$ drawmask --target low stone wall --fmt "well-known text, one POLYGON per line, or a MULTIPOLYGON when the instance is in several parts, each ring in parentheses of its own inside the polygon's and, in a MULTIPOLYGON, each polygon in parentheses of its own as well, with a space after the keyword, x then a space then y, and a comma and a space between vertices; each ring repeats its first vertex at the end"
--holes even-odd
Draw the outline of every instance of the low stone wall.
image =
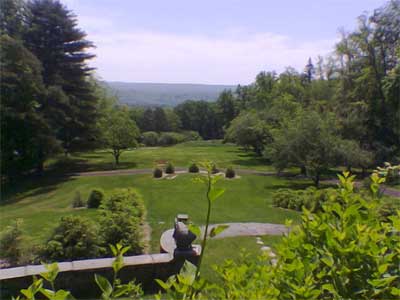
MULTIPOLYGON (((56 288, 68 290, 77 298, 85 299, 92 298, 99 298, 100 292, 94 280, 94 274, 98 274, 107 277, 111 282, 112 278, 112 265, 113 258, 106 258, 102 259, 93 259, 59 263, 60 272, 56 281, 56 288)), ((154 279, 158 278, 164 280, 173 275, 178 273, 184 263, 184 259, 177 259, 170 253, 159 254, 143 255, 124 257, 124 267, 119 274, 119 278, 125 282, 135 279, 137 283, 141 283, 143 290, 148 293, 157 291, 158 287, 154 279)), ((21 288, 27 288, 32 282, 32 276, 45 272, 44 266, 38 265, 33 266, 29 266, 5 269, 0 269, 1 299, 11 299, 11 296, 16 296, 21 288)), ((193 261, 196 262, 196 257, 193 261)))

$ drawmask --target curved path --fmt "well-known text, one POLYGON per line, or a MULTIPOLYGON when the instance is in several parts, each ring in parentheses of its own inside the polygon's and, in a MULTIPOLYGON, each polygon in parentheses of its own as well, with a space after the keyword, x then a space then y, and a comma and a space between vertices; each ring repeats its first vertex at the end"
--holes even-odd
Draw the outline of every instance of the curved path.
MULTIPOLYGON (((97 171, 83 172, 79 172, 72 174, 73 177, 88 176, 114 176, 144 174, 151 174, 154 170, 149 168, 145 168, 143 169, 131 169, 119 170, 97 171)), ((276 172, 266 171, 261 171, 249 169, 236 169, 237 174, 247 174, 263 176, 273 176, 278 174, 276 172)), ((389 196, 396 197, 400 198, 400 190, 399 190, 385 186, 382 187, 382 193, 389 196)), ((177 167, 175 169, 175 173, 180 174, 188 173, 187 168, 177 167)), ((331 183, 334 184, 340 182, 336 179, 329 179, 327 180, 321 180, 321 183, 331 183)), ((355 182, 355 186, 360 186, 363 184, 359 181, 355 182)))
MULTIPOLYGON (((286 226, 281 224, 259 223, 249 222, 251 223, 234 223, 214 224, 209 226, 209 232, 214 227, 220 225, 228 225, 229 227, 221 233, 214 237, 216 239, 229 237, 246 236, 278 235, 284 235, 288 233, 290 229, 286 226)), ((162 234, 160 240, 160 246, 163 251, 169 253, 173 253, 176 246, 175 242, 172 236, 174 229, 169 229, 162 234)), ((203 236, 205 227, 203 225, 201 228, 203 236)))
MULTIPOLYGON (((147 174, 151 174, 154 170, 151 168, 144 168, 142 169, 123 169, 115 170, 97 171, 81 172, 77 172, 72 174, 73 177, 88 176, 107 176, 124 175, 147 174)), ((275 172, 270 172, 260 171, 248 169, 236 169, 237 174, 251 174, 265 176, 272 176, 278 174, 275 172)), ((180 174, 189 173, 187 168, 175 167, 175 173, 180 174)), ((199 172, 204 172, 203 170, 199 172)))

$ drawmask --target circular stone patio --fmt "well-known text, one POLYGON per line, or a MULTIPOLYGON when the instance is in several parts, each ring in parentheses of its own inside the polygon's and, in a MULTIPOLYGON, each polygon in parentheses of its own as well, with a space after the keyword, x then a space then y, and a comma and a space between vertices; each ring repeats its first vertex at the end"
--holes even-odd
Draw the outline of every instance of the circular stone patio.
MULTIPOLYGON (((286 235, 290 230, 287 226, 280 224, 264 223, 260 223, 251 222, 247 223, 234 223, 214 224, 209 226, 209 233, 213 227, 220 225, 226 225, 230 226, 221 233, 214 237, 214 239, 230 237, 245 236, 252 236, 275 235, 286 235)), ((174 229, 169 229, 162 234, 160 240, 160 246, 162 252, 173 253, 176 246, 173 236, 174 229)), ((203 236, 205 227, 203 225, 201 228, 203 236)))

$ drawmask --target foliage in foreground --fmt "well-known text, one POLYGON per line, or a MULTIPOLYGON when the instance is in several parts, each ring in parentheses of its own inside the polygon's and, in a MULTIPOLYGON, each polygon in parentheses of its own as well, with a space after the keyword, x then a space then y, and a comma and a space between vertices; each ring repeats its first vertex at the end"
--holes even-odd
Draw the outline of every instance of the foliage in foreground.
POLYGON ((379 205, 378 192, 379 184, 385 181, 376 174, 372 175, 371 191, 374 196, 372 200, 367 200, 360 194, 354 192, 354 176, 345 173, 339 176, 341 187, 322 206, 321 210, 313 213, 304 208, 301 224, 292 228, 290 233, 277 247, 278 260, 276 265, 272 264, 270 258, 264 257, 254 261, 247 259, 242 263, 225 262, 225 265, 216 269, 223 284, 207 283, 198 287, 199 282, 191 279, 193 275, 182 275, 173 279, 175 284, 170 283, 161 286, 167 291, 166 298, 179 299, 228 299, 373 299, 397 299, 400 294, 400 234, 400 212, 395 216, 390 216, 386 222, 380 221, 377 209, 379 205), (177 298, 176 291, 182 292, 177 298))

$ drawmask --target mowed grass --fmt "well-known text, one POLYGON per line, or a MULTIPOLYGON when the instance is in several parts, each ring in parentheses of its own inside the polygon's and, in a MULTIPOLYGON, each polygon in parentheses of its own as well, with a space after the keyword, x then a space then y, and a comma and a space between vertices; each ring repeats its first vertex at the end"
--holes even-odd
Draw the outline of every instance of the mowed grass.
MULTIPOLYGON (((220 283, 218 279, 219 279, 214 269, 215 266, 221 266, 225 260, 231 260, 237 262, 245 261, 247 255, 253 256, 257 256, 263 253, 261 250, 262 245, 256 243, 256 237, 252 237, 232 237, 220 239, 213 239, 209 240, 204 258, 204 262, 201 273, 208 280, 215 283, 220 283)), ((276 244, 279 243, 282 238, 281 236, 261 236, 265 246, 269 246, 273 251, 276 244)))
MULTIPOLYGON (((29 244, 38 243, 43 243, 57 224, 60 217, 71 214, 86 216, 96 221, 99 214, 97 209, 73 209, 71 204, 76 192, 80 192, 83 199, 87 199, 91 189, 100 187, 109 192, 116 188, 136 188, 143 196, 148 213, 147 218, 152 230, 151 250, 158 253, 160 235, 165 230, 173 227, 174 216, 179 213, 188 213, 192 221, 200 225, 204 223, 206 210, 205 185, 191 182, 195 175, 191 174, 178 175, 174 180, 161 180, 153 179, 150 173, 145 175, 134 175, 99 177, 84 177, 72 178, 52 186, 40 187, 10 198, 1 208, 2 216, 0 222, 2 230, 16 219, 20 218, 24 220, 23 229, 29 244)), ((272 206, 272 192, 281 187, 293 187, 297 188, 307 186, 311 182, 290 180, 271 176, 244 175, 239 179, 230 180, 224 179, 217 184, 226 189, 225 194, 214 203, 211 219, 211 223, 236 222, 257 222, 284 223, 286 219, 299 220, 299 214, 293 211, 279 209, 272 206)))
POLYGON ((119 165, 115 167, 114 158, 108 150, 101 150, 90 152, 76 153, 66 158, 62 156, 51 160, 47 163, 48 167, 53 168, 56 170, 76 172, 81 171, 94 171, 118 169, 141 168, 153 168, 156 164, 161 164, 167 161, 171 162, 180 167, 188 167, 191 162, 200 162, 206 160, 210 160, 216 163, 218 167, 225 168, 231 166, 238 168, 270 171, 274 170, 263 159, 256 156, 252 151, 246 152, 234 144, 224 144, 219 140, 213 141, 198 141, 182 143, 174 146, 166 147, 143 147, 136 149, 128 150, 122 153, 119 165))

